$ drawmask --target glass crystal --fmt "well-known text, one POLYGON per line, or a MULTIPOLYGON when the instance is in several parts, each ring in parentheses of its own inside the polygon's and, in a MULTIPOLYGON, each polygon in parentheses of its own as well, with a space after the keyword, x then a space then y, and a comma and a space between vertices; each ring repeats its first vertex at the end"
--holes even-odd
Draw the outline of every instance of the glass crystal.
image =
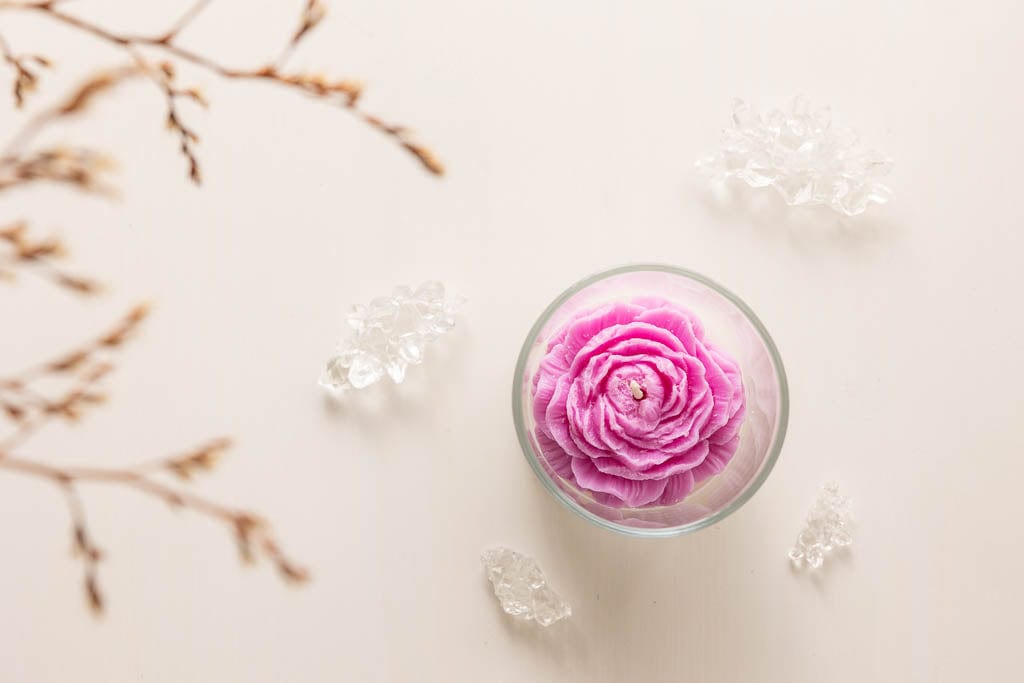
POLYGON ((334 390, 358 389, 374 384, 386 375, 396 383, 404 382, 408 365, 417 365, 423 361, 425 345, 454 327, 461 299, 445 299, 445 287, 440 282, 429 281, 415 289, 402 285, 395 287, 390 296, 376 297, 367 305, 354 305, 346 318, 352 334, 340 343, 334 356, 329 359, 319 381, 322 386, 334 390))
POLYGON ((407 362, 400 358, 392 358, 385 364, 385 368, 388 375, 396 384, 402 383, 404 381, 408 364, 407 362))
POLYGON ((441 314, 434 316, 430 325, 430 331, 436 334, 442 334, 451 330, 455 324, 455 316, 448 313, 441 313, 441 314))
POLYGON ((829 482, 824 485, 818 498, 808 514, 805 526, 798 535, 795 545, 789 552, 789 557, 795 566, 819 569, 824 563, 825 557, 836 548, 843 548, 852 544, 852 536, 850 530, 849 500, 840 494, 837 483, 829 482))
POLYGON ((362 305, 354 305, 350 310, 347 319, 349 326, 358 331, 364 329, 366 323, 368 312, 367 307, 362 305))
POLYGON ((423 359, 424 352, 422 339, 420 335, 415 333, 409 333, 401 337, 398 342, 398 352, 402 359, 410 364, 419 364, 423 359))
POLYGON ((348 372, 348 381, 351 386, 356 389, 363 388, 372 384, 379 380, 383 374, 383 367, 379 359, 369 355, 363 354, 358 356, 353 360, 348 372))
POLYGON ((428 302, 439 302, 444 300, 445 290, 444 286, 441 282, 435 281, 428 281, 419 286, 415 292, 415 296, 418 300, 428 302))
POLYGON ((891 189, 880 180, 892 170, 892 161, 882 153, 863 145, 856 132, 848 128, 833 128, 831 114, 827 108, 812 109, 808 98, 801 96, 793 100, 788 110, 776 109, 761 117, 744 101, 734 99, 731 126, 722 132, 720 152, 697 162, 698 168, 716 182, 735 177, 755 188, 773 186, 791 206, 827 205, 837 212, 850 216, 861 214, 872 204, 883 204, 891 198, 891 189))
POLYGON ((482 563, 504 612, 523 620, 532 620, 543 626, 548 626, 571 615, 571 606, 549 587, 541 569, 533 559, 507 548, 487 549, 481 556, 482 563))
POLYGON ((348 378, 348 366, 344 364, 339 357, 335 357, 328 362, 320 378, 319 383, 324 386, 331 386, 346 387, 349 385, 348 378))

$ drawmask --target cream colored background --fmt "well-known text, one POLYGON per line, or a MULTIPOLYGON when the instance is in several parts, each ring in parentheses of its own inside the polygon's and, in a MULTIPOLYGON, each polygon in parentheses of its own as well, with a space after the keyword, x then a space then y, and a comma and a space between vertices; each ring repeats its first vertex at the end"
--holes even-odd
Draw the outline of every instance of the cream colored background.
MULTIPOLYGON (((137 299, 154 300, 157 313, 121 360, 110 403, 76 429, 54 428, 24 452, 57 461, 117 464, 160 455, 223 433, 240 442, 222 469, 196 485, 205 493, 259 509, 273 519, 287 548, 316 572, 312 585, 292 591, 264 569, 242 570, 224 530, 125 491, 86 490, 95 535, 110 554, 101 576, 110 598, 109 615, 96 624, 81 604, 78 564, 69 557, 66 509, 52 486, 6 474, 0 477, 0 682, 379 681, 932 681, 1014 679, 1021 626, 1024 328, 1021 319, 1022 208, 1024 9, 1016 2, 620 2, 335 0, 330 16, 293 62, 367 79, 366 108, 414 126, 451 168, 441 182, 347 114, 276 89, 185 74, 206 88, 213 108, 187 114, 201 133, 206 186, 193 190, 162 122, 162 101, 142 84, 126 87, 56 139, 109 147, 121 161, 122 202, 112 204, 49 188, 4 197, 3 217, 30 215, 70 240, 76 269, 106 278, 111 293, 90 304, 32 280, 0 290, 0 370, 9 372, 101 330, 137 299), (789 436, 777 468, 757 496, 734 517, 693 537, 644 542, 589 527, 549 499, 519 454, 508 405, 511 374, 522 337, 544 305, 572 280, 615 263, 652 260, 676 263, 708 274, 736 291, 762 316, 786 359, 793 396, 789 436), (711 196, 692 172, 692 160, 714 149, 734 95, 771 107, 799 91, 809 94, 896 158, 894 202, 846 225, 827 211, 783 212, 772 194, 730 204, 711 196), (339 410, 326 404, 314 380, 341 330, 343 309, 401 283, 437 277, 472 299, 459 330, 397 397, 379 393, 339 410), (482 577, 477 554, 499 542, 533 553, 575 607, 574 619, 544 633, 518 627, 500 614, 482 577), (792 573, 784 557, 821 482, 832 476, 855 498, 859 525, 854 553, 814 579, 792 573)), ((292 28, 300 2, 220 1, 186 34, 187 43, 239 64, 259 63, 292 28)), ((36 103, 118 54, 44 21, 0 14, 0 29, 16 47, 64 55, 36 103)), ((155 30, 178 12, 177 3, 81 0, 67 6, 116 27, 155 30)), ((0 124, 5 134, 20 121, 5 104, 0 124)))

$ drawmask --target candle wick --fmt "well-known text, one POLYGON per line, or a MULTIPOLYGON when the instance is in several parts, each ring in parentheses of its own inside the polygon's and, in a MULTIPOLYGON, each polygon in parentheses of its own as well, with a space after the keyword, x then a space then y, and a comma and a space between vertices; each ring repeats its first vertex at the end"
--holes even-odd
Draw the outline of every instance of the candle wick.
POLYGON ((629 386, 630 390, 634 399, 639 401, 645 398, 645 394, 640 384, 634 379, 629 381, 629 386))

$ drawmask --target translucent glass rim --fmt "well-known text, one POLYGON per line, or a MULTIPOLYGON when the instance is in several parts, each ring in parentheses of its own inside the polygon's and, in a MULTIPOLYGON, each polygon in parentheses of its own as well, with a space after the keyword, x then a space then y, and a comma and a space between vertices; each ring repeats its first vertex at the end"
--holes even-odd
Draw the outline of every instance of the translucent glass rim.
POLYGON ((632 264, 601 271, 574 283, 547 306, 529 331, 520 352, 515 368, 512 391, 513 417, 518 438, 523 454, 537 477, 548 491, 566 507, 584 519, 600 527, 629 536, 653 538, 682 536, 710 526, 729 516, 745 504, 761 487, 773 469, 782 449, 788 427, 789 411, 789 393, 786 372, 775 342, 760 319, 744 301, 728 289, 708 277, 681 267, 662 264, 632 264), (725 507, 713 514, 688 524, 661 528, 634 527, 607 520, 589 511, 561 491, 543 468, 531 443, 523 413, 522 398, 523 378, 530 353, 542 330, 556 311, 573 296, 593 284, 612 277, 633 272, 661 272, 681 276, 705 285, 730 301, 749 321, 764 343, 772 362, 779 388, 780 402, 774 437, 768 453, 757 475, 738 496, 725 507))

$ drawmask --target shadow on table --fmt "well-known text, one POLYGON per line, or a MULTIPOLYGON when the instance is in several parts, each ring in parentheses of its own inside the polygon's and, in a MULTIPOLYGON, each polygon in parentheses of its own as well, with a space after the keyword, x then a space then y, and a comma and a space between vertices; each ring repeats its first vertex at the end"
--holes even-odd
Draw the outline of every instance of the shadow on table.
MULTIPOLYGON (((523 549, 538 556, 553 588, 569 599, 573 606, 572 629, 523 635, 567 669, 586 672, 600 680, 644 680, 647 671, 656 676, 685 659, 705 660, 695 670, 726 672, 733 662, 723 654, 738 643, 763 641, 768 634, 784 639, 785 627, 777 622, 777 603, 788 590, 767 585, 765 575, 785 578, 786 548, 777 528, 766 528, 766 520, 744 509, 716 525, 684 537, 649 539, 628 537, 595 527, 564 509, 537 485, 530 506, 539 519, 536 546, 523 549), (779 563, 769 571, 764 571, 766 541, 778 537, 783 544, 769 561, 779 563)), ((744 647, 744 668, 772 667, 773 654, 769 647, 744 647)), ((819 592, 826 589, 825 575, 811 578, 819 592)), ((836 562, 850 562, 849 556, 836 562)))
POLYGON ((340 420, 345 420, 361 430, 374 433, 393 428, 412 429, 421 424, 434 424, 445 419, 444 411, 449 398, 468 384, 465 380, 466 366, 459 360, 473 342, 468 326, 463 325, 430 346, 426 352, 426 359, 422 364, 408 367, 406 377, 402 384, 396 384, 386 376, 375 384, 360 390, 350 390, 336 394, 325 390, 322 403, 327 414, 340 420))
POLYGON ((884 207, 872 206, 862 215, 851 217, 844 216, 825 206, 789 207, 776 192, 769 188, 752 188, 731 182, 696 190, 697 201, 717 224, 748 230, 764 239, 784 239, 797 249, 834 250, 851 251, 868 250, 900 227, 881 216, 884 207))

